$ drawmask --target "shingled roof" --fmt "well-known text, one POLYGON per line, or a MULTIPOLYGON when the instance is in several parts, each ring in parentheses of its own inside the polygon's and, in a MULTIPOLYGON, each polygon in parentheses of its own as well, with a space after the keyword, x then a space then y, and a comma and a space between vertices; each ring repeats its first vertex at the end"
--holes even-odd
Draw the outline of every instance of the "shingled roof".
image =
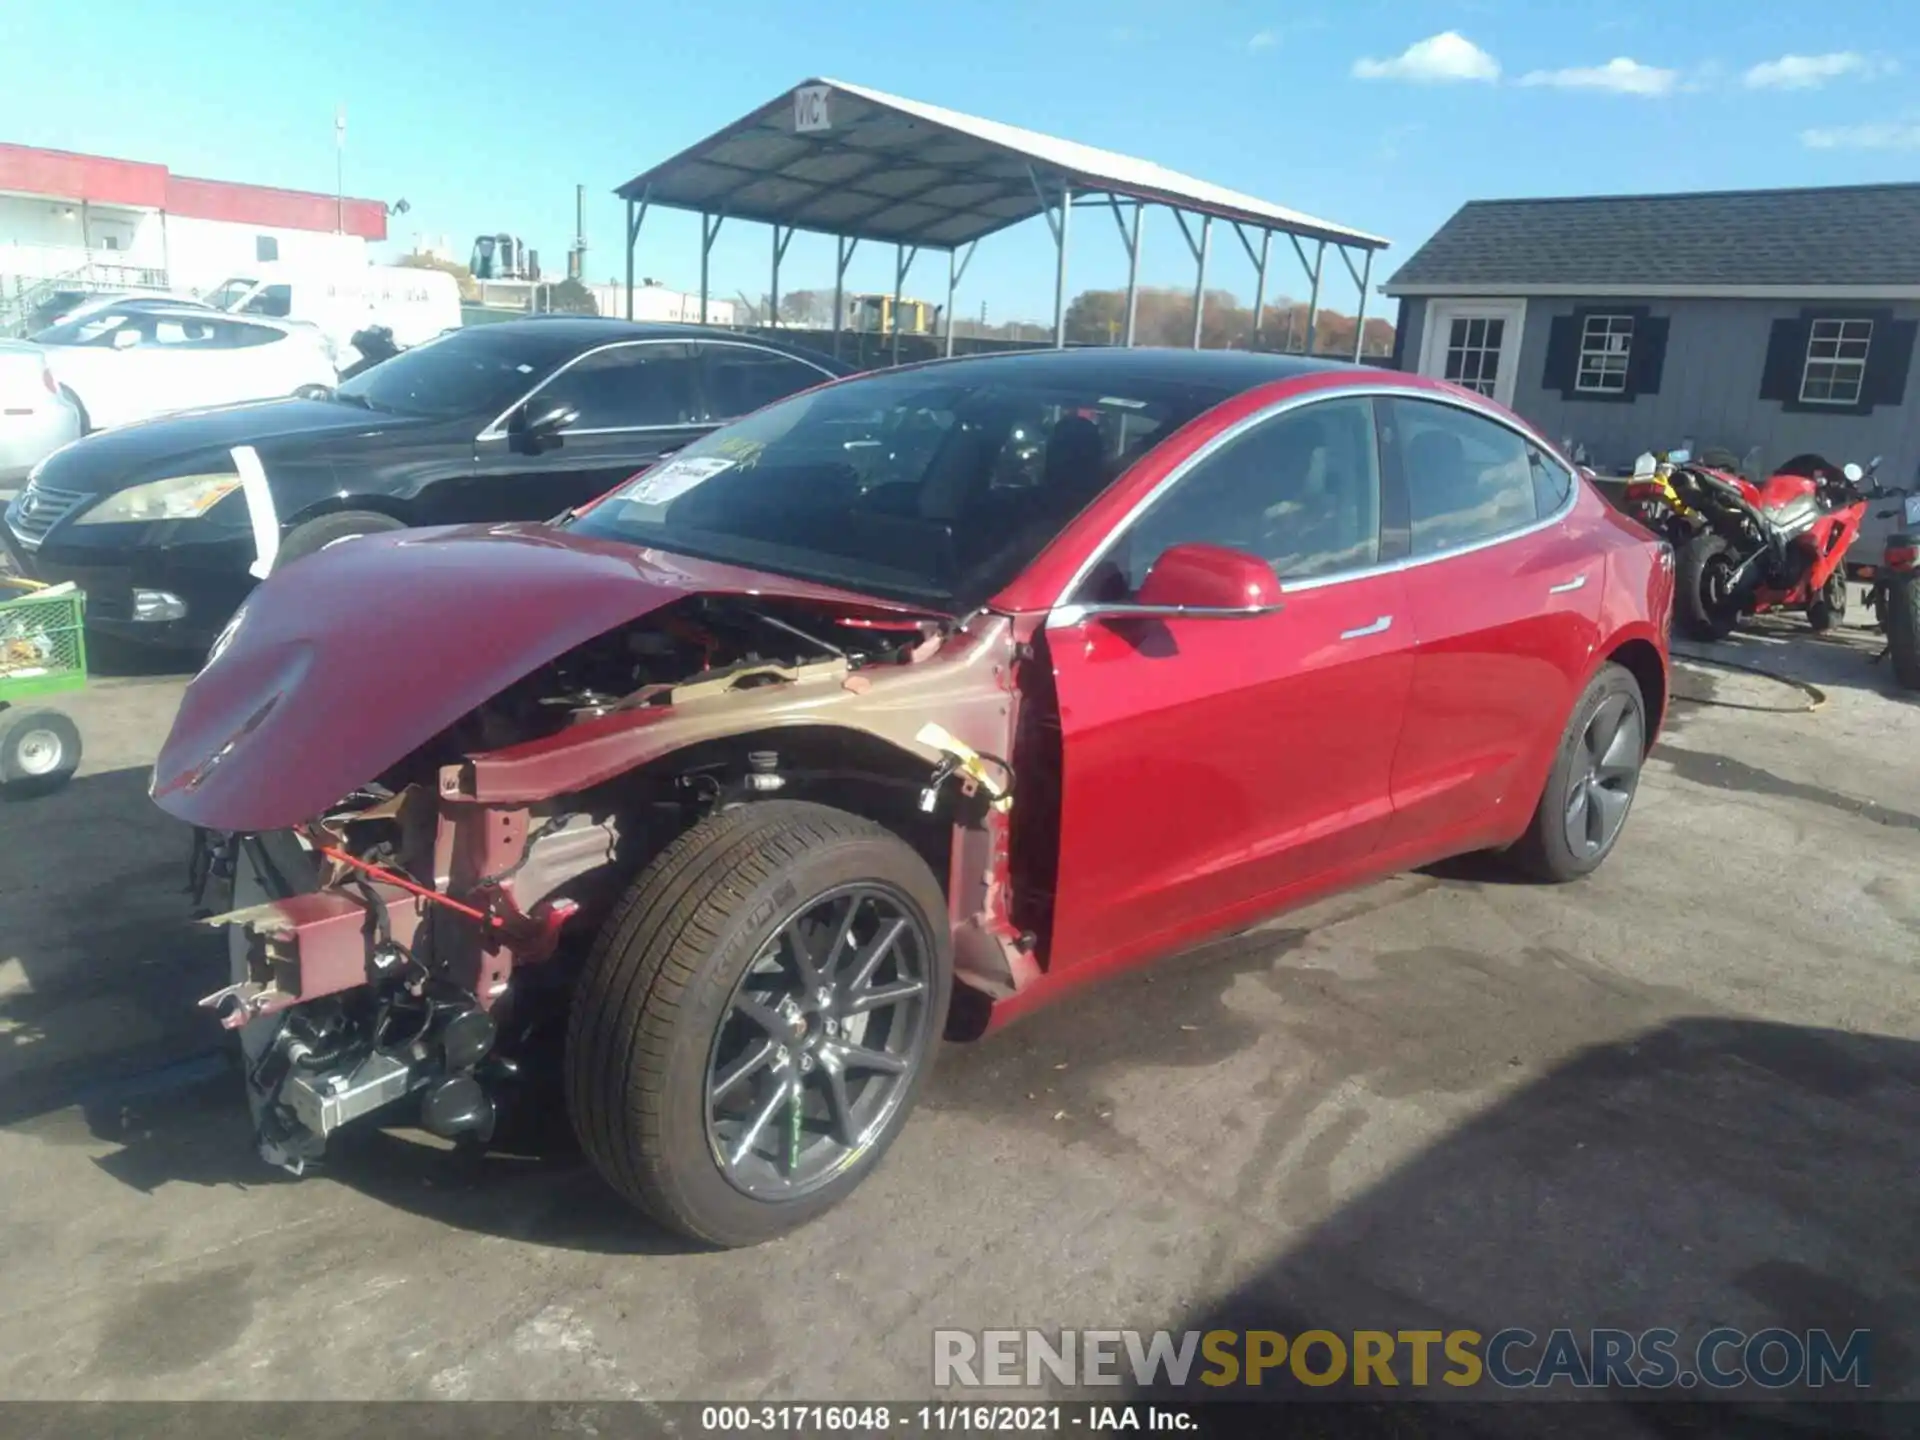
POLYGON ((1920 183, 1861 186, 1469 202, 1399 268, 1383 288, 1388 295, 1459 294, 1597 294, 1674 295, 1774 290, 1807 294, 1839 289, 1873 291, 1920 287, 1920 183))

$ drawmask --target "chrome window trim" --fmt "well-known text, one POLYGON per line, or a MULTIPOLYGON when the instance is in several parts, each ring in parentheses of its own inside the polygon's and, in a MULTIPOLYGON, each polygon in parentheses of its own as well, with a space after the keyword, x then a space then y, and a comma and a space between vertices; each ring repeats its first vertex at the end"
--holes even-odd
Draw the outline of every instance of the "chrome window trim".
MULTIPOLYGON (((1567 468, 1544 439, 1488 407, 1464 396, 1396 385, 1359 385, 1286 397, 1240 420, 1214 436, 1157 483, 1117 522, 1071 577, 1052 606, 1047 628, 1069 628, 1080 621, 1090 604, 1071 602, 1071 597, 1129 528, 1185 476, 1237 437, 1267 421, 1312 404, 1352 398, 1386 398, 1448 405, 1496 424, 1538 449, 1547 462, 1567 468)), ((1580 494, 1578 473, 1569 471, 1571 482, 1561 506, 1550 515, 1514 530, 1435 554, 1404 557, 1361 569, 1281 583, 1285 593, 1293 593, 1392 574, 1470 554, 1530 536, 1560 524, 1574 508, 1580 494)))
MULTIPOLYGON (((509 417, 526 405, 545 388, 587 358, 613 350, 658 345, 718 346, 755 351, 800 364, 818 372, 824 381, 839 378, 807 360, 770 347, 734 339, 650 336, 609 342, 584 351, 568 360, 505 409, 475 437, 475 443, 507 438, 509 432, 502 428, 509 417)), ((613 434, 644 434, 700 428, 711 429, 738 417, 727 417, 722 420, 708 419, 678 424, 570 429, 560 433, 566 435, 587 436, 613 434)))

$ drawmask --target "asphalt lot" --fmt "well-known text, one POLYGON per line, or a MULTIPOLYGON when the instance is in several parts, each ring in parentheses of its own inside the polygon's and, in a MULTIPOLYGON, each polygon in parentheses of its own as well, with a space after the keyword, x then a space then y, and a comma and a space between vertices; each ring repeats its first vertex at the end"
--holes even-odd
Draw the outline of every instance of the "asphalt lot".
POLYGON ((1796 715, 1804 695, 1738 674, 1691 667, 1619 853, 1588 883, 1546 891, 1470 863, 1395 879, 1123 979, 967 1048, 949 1047, 921 1110, 883 1169, 851 1202, 793 1238, 749 1253, 688 1253, 620 1208, 568 1146, 561 1117, 542 1156, 455 1157, 416 1131, 369 1131, 340 1146, 325 1173, 294 1182, 257 1162, 215 1029, 191 1004, 222 981, 222 942, 186 921, 184 833, 146 800, 146 771, 184 682, 166 675, 102 680, 69 702, 88 744, 86 770, 65 792, 0 809, 0 1398, 906 1398, 930 1393, 931 1330, 940 1327, 1623 1327, 1873 1329, 1875 1393, 1920 1397, 1920 965, 1920 705, 1891 693, 1864 631, 1821 642, 1788 624, 1718 649, 1824 686, 1827 704, 1796 715))

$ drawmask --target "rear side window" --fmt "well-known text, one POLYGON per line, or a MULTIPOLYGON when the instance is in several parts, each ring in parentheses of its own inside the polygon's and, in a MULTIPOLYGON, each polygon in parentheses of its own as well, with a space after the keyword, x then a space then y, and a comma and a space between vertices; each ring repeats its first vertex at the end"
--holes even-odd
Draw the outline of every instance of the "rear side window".
POLYGON ((818 369, 787 356, 747 346, 701 345, 707 414, 711 420, 723 421, 749 414, 779 399, 822 382, 829 377, 818 369))
POLYGON ((291 290, 288 284, 272 284, 264 287, 245 304, 244 309, 246 313, 263 315, 274 318, 287 318, 291 313, 291 290))
POLYGON ((536 404, 566 403, 580 412, 572 431, 612 430, 689 425, 697 422, 696 362, 690 346, 667 343, 617 345, 589 354, 554 378, 541 393, 536 404))
POLYGON ((284 332, 266 326, 232 322, 214 322, 217 344, 223 348, 244 348, 265 345, 284 338, 284 332))
POLYGON ((1542 512, 1536 492, 1535 448, 1516 431, 1459 407, 1433 402, 1396 398, 1388 401, 1393 438, 1405 479, 1411 519, 1411 553, 1416 557, 1442 554, 1494 539, 1532 524, 1542 512))

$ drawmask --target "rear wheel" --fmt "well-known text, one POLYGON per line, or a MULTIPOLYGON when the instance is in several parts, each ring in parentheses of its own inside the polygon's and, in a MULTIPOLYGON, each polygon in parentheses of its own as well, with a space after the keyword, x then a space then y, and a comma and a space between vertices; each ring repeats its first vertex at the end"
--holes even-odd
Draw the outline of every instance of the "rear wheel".
POLYGON ((1644 762, 1647 743, 1646 706, 1638 684, 1625 668, 1609 662, 1595 675, 1576 704, 1530 826, 1510 855, 1530 876, 1549 882, 1565 882, 1591 873, 1607 858, 1624 827, 1644 762))
POLYGON ((72 405, 78 415, 82 435, 90 433, 93 428, 87 409, 76 393, 66 386, 60 386, 61 395, 72 405))
POLYGON ((1920 690, 1920 577, 1904 576, 1887 582, 1885 624, 1892 667, 1897 683, 1904 689, 1920 690))
POLYGON ((1807 613, 1810 626, 1817 633, 1824 633, 1845 620, 1848 606, 1848 586, 1845 571, 1842 567, 1836 569, 1818 595, 1809 606, 1807 613))
POLYGON ((1738 612, 1728 597, 1729 585, 1736 563, 1726 539, 1706 531, 1690 539, 1681 550, 1676 601, 1677 617, 1688 636, 1701 640, 1722 640, 1732 632, 1738 612))
POLYGON ((866 820, 813 803, 767 802, 725 810, 689 830, 642 872, 598 936, 578 985, 568 1028, 566 1071, 569 1111, 584 1151, 617 1191, 661 1223, 698 1240, 722 1246, 752 1245, 790 1230, 835 1205, 870 1173, 900 1130, 931 1065, 950 999, 951 963, 942 891, 920 856, 895 836, 866 820))

